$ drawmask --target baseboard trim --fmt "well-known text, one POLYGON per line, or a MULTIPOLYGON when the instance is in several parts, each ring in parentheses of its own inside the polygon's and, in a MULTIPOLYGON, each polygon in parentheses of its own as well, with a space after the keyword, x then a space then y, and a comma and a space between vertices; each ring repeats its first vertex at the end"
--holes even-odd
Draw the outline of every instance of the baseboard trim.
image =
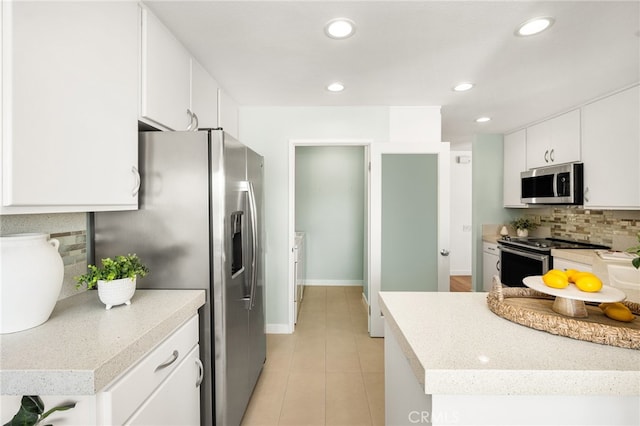
POLYGON ((450 276, 468 276, 472 275, 471 271, 469 270, 457 270, 455 271, 450 271, 450 276))
POLYGON ((313 280, 305 281, 304 285, 307 286, 363 286, 363 280, 317 280, 313 280))
POLYGON ((293 331, 289 325, 290 324, 266 324, 265 329, 267 334, 291 334, 294 332, 293 331))

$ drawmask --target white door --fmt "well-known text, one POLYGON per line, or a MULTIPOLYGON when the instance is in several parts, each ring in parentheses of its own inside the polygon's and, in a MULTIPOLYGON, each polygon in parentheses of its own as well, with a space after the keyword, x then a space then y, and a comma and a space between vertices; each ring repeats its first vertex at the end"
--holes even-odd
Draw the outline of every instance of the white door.
POLYGON ((384 334, 384 326, 378 299, 378 291, 449 291, 449 169, 449 143, 382 143, 371 145, 370 208, 370 259, 369 264, 370 336, 381 338, 384 334))

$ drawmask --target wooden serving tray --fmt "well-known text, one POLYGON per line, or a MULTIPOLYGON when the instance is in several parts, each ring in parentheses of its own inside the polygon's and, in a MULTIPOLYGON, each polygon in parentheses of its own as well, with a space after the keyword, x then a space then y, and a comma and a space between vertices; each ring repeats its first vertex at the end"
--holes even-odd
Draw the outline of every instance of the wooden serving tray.
POLYGON ((596 343, 631 349, 640 350, 640 304, 628 301, 622 302, 636 315, 636 319, 628 323, 614 320, 604 315, 596 303, 585 302, 588 317, 582 318, 569 317, 556 312, 551 308, 556 297, 527 288, 503 287, 498 280, 493 286, 487 297, 487 303, 490 310, 499 316, 516 323, 553 334, 596 343))

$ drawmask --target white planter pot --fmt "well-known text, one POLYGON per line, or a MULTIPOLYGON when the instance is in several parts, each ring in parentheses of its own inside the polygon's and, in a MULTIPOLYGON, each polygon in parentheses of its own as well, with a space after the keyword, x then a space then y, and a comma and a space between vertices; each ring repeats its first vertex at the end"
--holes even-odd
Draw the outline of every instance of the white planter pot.
POLYGON ((1 271, 0 292, 0 334, 22 331, 40 325, 48 320, 56 304, 62 286, 64 274, 64 267, 62 259, 58 252, 59 241, 55 239, 48 239, 48 235, 43 233, 30 233, 26 234, 15 234, 0 237, 0 267, 1 271))
POLYGON ((98 280, 98 295, 100 299, 106 306, 106 310, 108 310, 115 306, 123 304, 130 305, 130 301, 135 292, 136 286, 136 278, 131 279, 129 278, 125 278, 108 281, 98 280))
POLYGON ((528 229, 517 229, 516 232, 518 237, 528 237, 528 229))

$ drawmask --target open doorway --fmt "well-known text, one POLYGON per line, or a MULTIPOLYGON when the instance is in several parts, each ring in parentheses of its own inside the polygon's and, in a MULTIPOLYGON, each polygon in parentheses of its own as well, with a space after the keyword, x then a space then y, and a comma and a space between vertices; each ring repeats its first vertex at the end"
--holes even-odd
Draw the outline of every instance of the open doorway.
MULTIPOLYGON (((303 265, 304 275, 293 282, 290 291, 293 308, 292 324, 297 322, 297 315, 304 303, 304 293, 315 286, 345 286, 361 288, 363 303, 367 303, 368 279, 368 141, 355 140, 331 141, 292 141, 290 153, 293 164, 290 180, 290 211, 292 215, 290 234, 296 248, 303 234, 304 258, 299 260, 303 265), (300 278, 307 289, 300 291, 300 278)), ((301 263, 294 262, 293 277, 301 263)))
POLYGON ((472 231, 472 151, 450 151, 451 163, 451 187, 456 189, 451 191, 450 253, 450 292, 472 292, 472 248, 473 244, 472 231))

